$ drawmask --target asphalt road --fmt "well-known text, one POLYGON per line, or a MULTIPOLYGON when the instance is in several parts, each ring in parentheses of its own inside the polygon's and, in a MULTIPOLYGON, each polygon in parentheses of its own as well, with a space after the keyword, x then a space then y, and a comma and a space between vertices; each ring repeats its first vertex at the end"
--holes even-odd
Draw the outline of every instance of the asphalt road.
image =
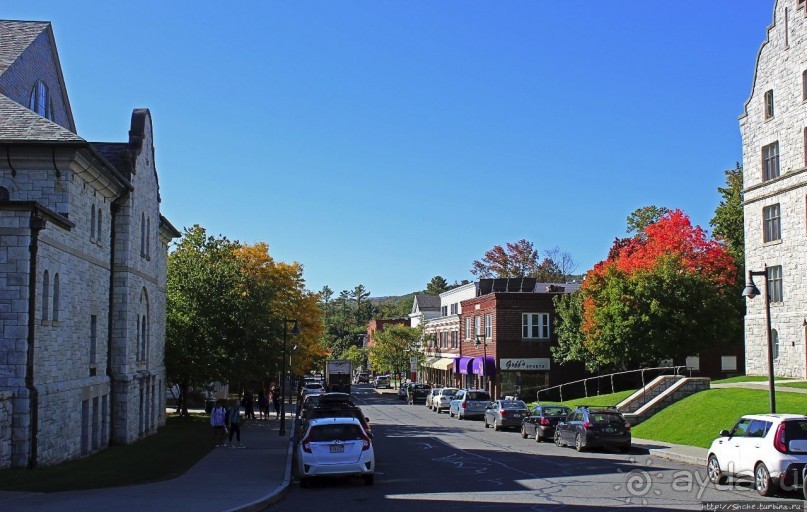
MULTIPOLYGON (((668 510, 702 510, 704 501, 737 502, 759 502, 759 497, 747 484, 719 486, 710 485, 703 469, 648 456, 647 449, 636 447, 628 454, 606 451, 577 453, 573 448, 559 448, 552 443, 536 443, 534 439, 522 439, 518 432, 497 432, 484 428, 482 421, 450 419, 446 413, 437 414, 420 405, 408 406, 391 390, 379 395, 371 386, 354 386, 354 397, 372 424, 377 473, 375 485, 366 487, 360 479, 331 479, 314 481, 309 489, 301 489, 295 483, 284 501, 270 510, 294 512, 319 510, 350 511, 404 511, 412 512, 465 510, 522 511, 606 511, 632 508, 645 511, 668 510)), ((774 501, 799 507, 803 502, 792 494, 762 501, 769 506, 774 501)))

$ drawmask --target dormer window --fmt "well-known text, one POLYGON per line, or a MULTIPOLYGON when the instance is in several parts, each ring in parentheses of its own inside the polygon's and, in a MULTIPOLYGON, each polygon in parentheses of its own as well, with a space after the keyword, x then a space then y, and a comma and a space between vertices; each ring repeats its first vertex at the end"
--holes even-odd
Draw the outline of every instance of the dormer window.
POLYGON ((41 116, 46 118, 51 119, 51 114, 49 92, 46 84, 40 79, 35 85, 31 93, 29 105, 29 108, 41 116))

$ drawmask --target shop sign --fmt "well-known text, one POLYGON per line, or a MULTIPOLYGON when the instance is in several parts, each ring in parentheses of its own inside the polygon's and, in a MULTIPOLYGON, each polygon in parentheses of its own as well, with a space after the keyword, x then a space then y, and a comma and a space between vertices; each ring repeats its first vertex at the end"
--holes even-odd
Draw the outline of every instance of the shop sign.
POLYGON ((548 371, 550 368, 550 358, 528 358, 506 359, 502 358, 500 361, 500 369, 503 371, 548 371))
POLYGON ((410 359, 410 371, 415 372, 418 370, 418 357, 413 355, 410 359))

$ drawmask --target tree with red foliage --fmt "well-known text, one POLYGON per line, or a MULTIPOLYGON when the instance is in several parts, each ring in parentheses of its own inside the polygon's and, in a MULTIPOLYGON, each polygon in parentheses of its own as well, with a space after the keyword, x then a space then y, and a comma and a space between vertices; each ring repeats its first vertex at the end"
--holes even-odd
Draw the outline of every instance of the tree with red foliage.
POLYGON ((564 297, 557 302, 559 346, 553 352, 559 362, 576 360, 585 362, 589 369, 634 367, 643 364, 655 364, 664 359, 681 360, 687 356, 697 354, 706 348, 730 342, 736 335, 734 323, 722 321, 732 316, 734 309, 736 269, 731 256, 723 243, 709 238, 704 230, 691 224, 690 219, 681 210, 671 210, 631 239, 617 239, 607 259, 597 264, 587 275, 576 297, 564 297))

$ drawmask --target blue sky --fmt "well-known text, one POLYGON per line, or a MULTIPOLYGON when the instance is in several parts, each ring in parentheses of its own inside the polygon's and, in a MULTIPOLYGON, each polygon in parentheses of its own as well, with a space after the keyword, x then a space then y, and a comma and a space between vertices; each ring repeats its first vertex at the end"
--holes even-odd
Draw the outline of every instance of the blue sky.
POLYGON ((725 171, 742 158, 737 118, 751 90, 756 55, 772 16, 773 0, 611 0, 607 2, 525 1, 269 1, 219 2, 3 0, 0 18, 52 21, 79 135, 91 141, 125 141, 132 108, 147 107, 152 111, 164 214, 179 228, 199 223, 210 232, 249 243, 267 241, 275 258, 302 262, 309 288, 316 290, 327 284, 337 291, 363 284, 376 296, 422 290, 433 275, 452 280, 471 279, 471 263, 494 245, 526 238, 540 250, 557 247, 572 254, 581 274, 606 256, 614 238, 624 236, 627 214, 644 205, 680 208, 706 229, 718 202, 725 171))

